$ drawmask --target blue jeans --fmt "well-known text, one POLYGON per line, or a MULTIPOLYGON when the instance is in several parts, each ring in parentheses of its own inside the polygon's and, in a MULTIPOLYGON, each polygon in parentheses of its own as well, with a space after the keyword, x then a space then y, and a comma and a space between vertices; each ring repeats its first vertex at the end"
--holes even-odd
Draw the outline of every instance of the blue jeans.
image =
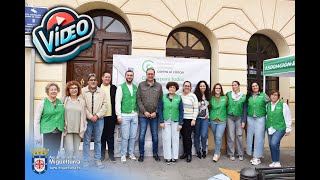
POLYGON ((93 121, 87 119, 88 125, 87 123, 87 128, 84 135, 83 144, 83 160, 85 161, 89 161, 90 159, 90 144, 91 140, 92 132, 94 133, 94 160, 100 160, 101 156, 101 138, 104 126, 104 117, 100 118, 95 122, 91 122, 93 121))
POLYGON ((208 133, 208 129, 209 121, 208 119, 198 118, 197 118, 194 131, 194 143, 196 151, 197 152, 198 152, 202 149, 202 151, 206 151, 207 145, 208 133), (200 136, 201 138, 201 143, 202 147, 201 149, 200 146, 200 136))
POLYGON ((153 154, 158 154, 158 117, 152 118, 150 118, 140 117, 140 121, 139 144, 139 151, 140 155, 144 155, 145 136, 147 130, 147 126, 149 122, 150 124, 150 128, 152 136, 152 142, 153 150, 153 154))
POLYGON ((138 125, 138 117, 137 115, 135 116, 122 116, 122 123, 120 124, 121 132, 121 152, 120 150, 121 156, 125 156, 127 155, 127 151, 129 148, 129 153, 130 155, 134 154, 134 147, 135 139, 137 131, 138 125), (129 143, 129 147, 128 145, 129 143))
POLYGON ((215 145, 215 152, 214 154, 220 155, 220 150, 221 148, 223 135, 226 127, 226 122, 220 122, 210 121, 210 124, 212 129, 215 145))
POLYGON ((248 116, 247 119, 247 135, 246 150, 247 154, 251 156, 253 153, 253 156, 254 158, 258 158, 263 157, 264 151, 265 130, 265 120, 266 120, 265 116, 261 117, 252 117, 248 116), (254 143, 254 146, 253 152, 252 154, 252 144, 254 143), (253 141, 253 136, 254 138, 254 142, 253 141))
POLYGON ((269 147, 270 147, 272 162, 280 162, 280 142, 283 137, 285 134, 285 130, 276 130, 272 135, 268 135, 269 147))

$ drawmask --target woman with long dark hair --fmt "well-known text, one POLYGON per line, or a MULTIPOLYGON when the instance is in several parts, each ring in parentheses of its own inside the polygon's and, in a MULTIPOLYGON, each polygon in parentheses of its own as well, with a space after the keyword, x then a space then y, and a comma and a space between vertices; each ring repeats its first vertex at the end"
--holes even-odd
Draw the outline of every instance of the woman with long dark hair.
POLYGON ((246 98, 246 94, 242 93, 240 90, 240 85, 239 81, 233 81, 232 84, 232 91, 227 92, 226 95, 228 96, 227 119, 227 153, 232 161, 236 160, 235 159, 235 157, 236 153, 239 157, 239 160, 243 160, 244 151, 243 142, 243 129, 245 125, 245 122, 246 118, 242 116, 246 116, 246 111, 244 111, 246 98))
POLYGON ((210 119, 210 123, 213 134, 215 145, 215 150, 213 158, 213 162, 217 162, 220 156, 220 151, 222 143, 222 139, 226 126, 227 115, 227 111, 228 97, 224 95, 223 88, 222 90, 222 86, 220 83, 216 83, 213 87, 212 93, 211 94, 212 96, 210 100, 210 113, 209 115, 210 119))
POLYGON ((208 134, 209 116, 209 112, 208 108, 210 99, 211 97, 210 93, 210 89, 206 81, 202 80, 200 81, 199 81, 195 89, 194 93, 197 97, 198 101, 199 112, 197 118, 195 127, 194 132, 194 143, 197 154, 198 159, 205 158, 206 158, 206 154, 208 134), (200 146, 200 136, 201 138, 201 149, 200 146))
POLYGON ((265 93, 261 91, 261 86, 256 82, 254 81, 250 83, 248 92, 246 97, 247 111, 247 135, 246 150, 247 154, 254 157, 249 161, 254 165, 259 165, 261 162, 260 158, 262 158, 264 153, 265 128, 266 118, 266 105, 270 100, 269 96, 265 93), (252 153, 252 144, 254 144, 254 148, 252 153), (254 138, 254 143, 253 141, 254 138))

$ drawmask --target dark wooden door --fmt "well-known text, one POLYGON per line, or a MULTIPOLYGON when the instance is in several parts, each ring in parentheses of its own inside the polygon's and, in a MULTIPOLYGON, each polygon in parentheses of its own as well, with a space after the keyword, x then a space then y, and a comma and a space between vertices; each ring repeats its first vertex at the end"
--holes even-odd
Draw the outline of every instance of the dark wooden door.
MULTIPOLYGON (((74 80, 78 81, 84 88, 87 84, 87 78, 88 74, 94 72, 97 76, 99 87, 102 82, 101 78, 103 71, 107 70, 112 73, 113 55, 116 54, 128 55, 131 54, 131 41, 125 40, 100 40, 94 39, 91 47, 83 51, 75 58, 67 63, 67 81, 74 80)), ((94 142, 94 137, 92 134, 91 138, 91 142, 94 142)))
MULTIPOLYGON (((131 35, 129 27, 123 19, 118 15, 110 11, 100 10, 93 10, 86 13, 94 19, 95 25, 95 33, 91 47, 84 50, 76 57, 74 59, 67 62, 67 82, 71 80, 75 80, 79 82, 84 88, 87 84, 87 77, 89 73, 94 73, 97 75, 98 85, 99 87, 102 82, 101 78, 104 71, 107 70, 112 73, 113 61, 113 54, 130 55, 131 53, 131 35)), ((91 142, 95 141, 93 134, 91 137, 91 142)))
POLYGON ((114 54, 118 54, 127 55, 131 54, 131 32, 129 27, 123 18, 113 12, 99 9, 101 10, 92 10, 87 12, 86 14, 92 17, 94 21, 95 25, 95 33, 93 38, 93 42, 91 47, 82 51, 79 55, 72 60, 67 62, 67 81, 74 80, 79 81, 82 86, 87 86, 87 75, 90 73, 95 73, 97 76, 99 86, 101 83, 101 79, 102 73, 106 70, 112 72, 113 56, 114 54))
POLYGON ((74 80, 78 81, 83 87, 87 85, 87 78, 88 74, 94 72, 97 76, 99 86, 102 83, 101 80, 102 73, 106 70, 110 71, 112 74, 113 55, 116 54, 129 55, 131 47, 131 41, 121 40, 98 40, 94 39, 91 47, 83 51, 75 58, 67 63, 67 81, 74 80))
POLYGON ((127 55, 131 54, 130 50, 131 48, 131 41, 117 40, 104 40, 102 44, 102 48, 101 53, 102 53, 101 60, 101 73, 102 73, 107 70, 112 73, 113 56, 114 54, 127 55))
POLYGON ((89 73, 94 73, 99 74, 99 67, 101 67, 101 51, 100 44, 98 40, 93 40, 91 47, 82 51, 79 55, 72 60, 67 62, 67 81, 74 80, 78 81, 79 82, 84 86, 88 85, 87 84, 87 77, 89 73))

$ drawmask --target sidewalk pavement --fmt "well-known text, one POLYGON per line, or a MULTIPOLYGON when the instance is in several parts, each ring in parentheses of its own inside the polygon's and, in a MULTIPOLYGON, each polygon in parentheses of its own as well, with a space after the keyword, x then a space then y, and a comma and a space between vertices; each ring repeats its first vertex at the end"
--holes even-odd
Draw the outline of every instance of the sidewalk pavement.
MULTIPOLYGON (((265 157, 261 159, 262 163, 257 166, 252 165, 250 162, 251 157, 245 154, 243 161, 240 161, 237 157, 235 161, 231 161, 227 156, 225 150, 222 150, 221 155, 217 163, 212 161, 213 151, 209 151, 206 159, 199 159, 195 156, 192 157, 192 161, 188 163, 184 160, 186 159, 180 160, 180 158, 176 164, 167 165, 162 156, 160 162, 156 162, 152 157, 145 157, 143 162, 133 161, 127 158, 127 163, 124 164, 120 162, 120 158, 116 158, 117 162, 113 163, 109 161, 108 156, 102 163, 106 166, 102 169, 98 169, 92 161, 92 166, 90 166, 90 172, 96 172, 100 174, 108 176, 108 178, 113 177, 127 177, 131 179, 148 180, 165 180, 169 179, 180 180, 206 180, 215 175, 222 173, 218 168, 223 168, 233 170, 241 170, 242 168, 249 167, 255 168, 256 167, 270 167, 268 166, 271 162, 271 156, 269 148, 265 148, 265 152, 264 153, 265 157)), ((282 166, 295 166, 295 148, 281 148, 280 153, 280 160, 282 166)), ((93 150, 91 153, 93 154, 93 150)))

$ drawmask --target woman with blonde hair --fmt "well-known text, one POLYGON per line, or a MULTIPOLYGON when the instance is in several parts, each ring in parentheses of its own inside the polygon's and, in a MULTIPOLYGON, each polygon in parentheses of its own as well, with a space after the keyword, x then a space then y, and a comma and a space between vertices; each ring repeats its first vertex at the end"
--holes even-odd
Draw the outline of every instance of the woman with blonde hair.
POLYGON ((180 158, 181 159, 186 159, 187 162, 191 162, 192 158, 192 135, 198 114, 198 101, 197 96, 193 93, 191 91, 192 87, 191 86, 191 82, 186 80, 183 84, 183 91, 181 95, 184 110, 183 117, 183 123, 182 128, 180 132, 183 138, 183 152, 184 152, 180 158))

